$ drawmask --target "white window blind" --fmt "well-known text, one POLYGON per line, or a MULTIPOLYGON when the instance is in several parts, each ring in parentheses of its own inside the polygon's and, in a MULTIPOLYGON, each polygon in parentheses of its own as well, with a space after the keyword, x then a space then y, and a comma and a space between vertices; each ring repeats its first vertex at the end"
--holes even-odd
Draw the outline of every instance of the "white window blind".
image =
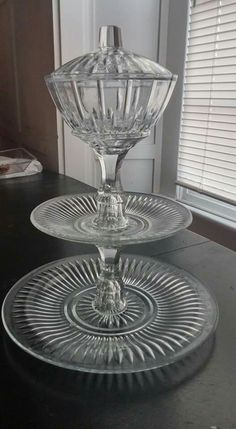
POLYGON ((191 0, 190 5, 190 12, 187 39, 183 95, 183 105, 181 121, 178 164, 178 184, 185 187, 236 205, 236 0, 191 0))

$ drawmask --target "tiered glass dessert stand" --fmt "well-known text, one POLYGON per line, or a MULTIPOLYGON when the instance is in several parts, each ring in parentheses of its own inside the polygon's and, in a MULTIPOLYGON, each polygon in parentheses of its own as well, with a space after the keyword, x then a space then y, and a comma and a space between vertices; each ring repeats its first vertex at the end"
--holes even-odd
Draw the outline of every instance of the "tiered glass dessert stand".
POLYGON ((211 295, 203 285, 189 274, 168 264, 147 257, 120 255, 122 246, 158 240, 168 237, 185 228, 191 223, 191 213, 183 206, 173 200, 161 196, 123 192, 120 177, 120 168, 125 155, 134 145, 147 136, 164 111, 175 85, 176 76, 152 61, 126 51, 122 47, 120 29, 112 25, 100 28, 100 45, 98 50, 69 62, 46 78, 47 85, 57 107, 74 134, 93 148, 101 166, 101 185, 96 193, 63 196, 46 201, 34 209, 30 218, 36 228, 55 237, 80 243, 92 243, 97 246, 99 254, 66 258, 40 267, 24 277, 8 293, 3 306, 3 322, 10 337, 22 348, 36 357, 61 367, 90 372, 113 373, 134 372, 163 367, 179 360, 198 348, 214 331, 217 319, 217 306, 211 295))

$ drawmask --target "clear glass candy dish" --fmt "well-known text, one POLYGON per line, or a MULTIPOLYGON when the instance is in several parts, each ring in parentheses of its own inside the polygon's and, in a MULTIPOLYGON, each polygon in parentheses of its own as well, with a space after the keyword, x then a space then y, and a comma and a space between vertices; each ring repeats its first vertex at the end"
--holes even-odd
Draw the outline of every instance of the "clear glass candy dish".
POLYGON ((99 49, 95 51, 77 58, 64 65, 50 75, 46 77, 46 82, 53 98, 64 119, 72 129, 73 133, 88 143, 99 152, 114 152, 127 150, 141 139, 149 135, 151 127, 155 125, 165 108, 175 85, 176 77, 162 66, 148 59, 122 49, 121 29, 113 26, 107 26, 100 29, 99 44, 99 49))
POLYGON ((177 77, 155 62, 123 49, 120 29, 114 26, 106 26, 100 28, 99 45, 98 50, 75 59, 61 67, 46 78, 46 82, 55 104, 73 133, 92 147, 100 163, 102 176, 102 182, 97 195, 97 214, 93 222, 93 227, 102 230, 118 231, 127 227, 129 221, 125 215, 125 198, 123 194, 120 178, 120 169, 123 160, 128 151, 142 139, 148 136, 152 128, 161 116, 168 102, 174 88, 177 77))

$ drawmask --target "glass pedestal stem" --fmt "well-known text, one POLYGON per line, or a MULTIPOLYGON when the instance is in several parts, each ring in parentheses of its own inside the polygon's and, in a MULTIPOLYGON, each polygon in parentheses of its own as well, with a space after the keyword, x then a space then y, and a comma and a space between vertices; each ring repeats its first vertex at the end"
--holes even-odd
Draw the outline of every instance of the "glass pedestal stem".
POLYGON ((93 304, 94 309, 107 319, 108 323, 112 325, 115 321, 116 315, 117 315, 125 310, 127 303, 124 294, 124 286, 122 278, 120 272, 119 264, 120 256, 120 250, 115 248, 109 248, 97 247, 100 255, 101 271, 98 279, 97 286, 97 292, 93 304))
POLYGON ((94 223, 97 228, 108 231, 119 231, 127 227, 128 221, 127 217, 125 215, 125 196, 124 196, 120 179, 120 170, 123 159, 128 151, 117 154, 101 154, 95 151, 96 156, 100 162, 101 172, 101 185, 98 190, 97 199, 97 214, 94 220, 94 223))

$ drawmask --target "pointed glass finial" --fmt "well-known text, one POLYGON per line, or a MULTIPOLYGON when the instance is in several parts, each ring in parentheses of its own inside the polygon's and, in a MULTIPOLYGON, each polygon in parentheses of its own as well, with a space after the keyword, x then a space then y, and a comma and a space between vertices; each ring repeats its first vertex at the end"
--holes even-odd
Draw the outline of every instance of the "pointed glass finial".
POLYGON ((99 30, 99 47, 101 48, 105 48, 109 47, 118 48, 122 47, 122 41, 121 30, 119 27, 111 25, 106 25, 108 26, 101 26, 99 30))

